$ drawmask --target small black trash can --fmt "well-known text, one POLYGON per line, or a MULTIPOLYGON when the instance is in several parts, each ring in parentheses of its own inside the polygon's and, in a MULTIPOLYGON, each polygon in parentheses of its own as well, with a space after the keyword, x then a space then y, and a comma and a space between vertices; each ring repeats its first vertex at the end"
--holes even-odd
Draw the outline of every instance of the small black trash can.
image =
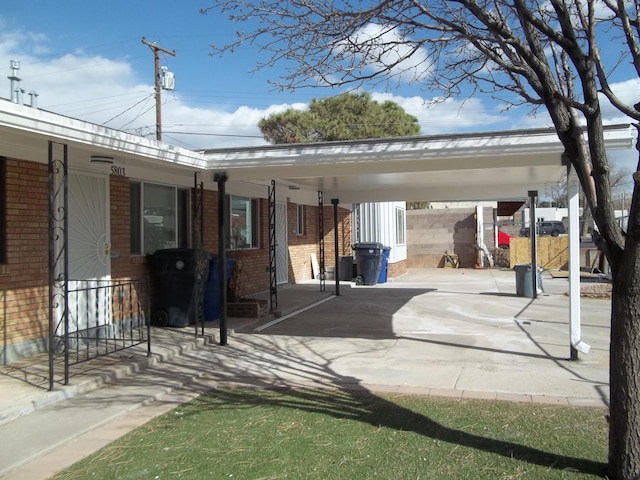
POLYGON ((159 250, 148 256, 152 272, 157 289, 152 308, 151 319, 152 324, 157 326, 184 327, 194 323, 198 315, 198 309, 204 293, 204 283, 207 279, 209 261, 208 254, 199 260, 196 250, 176 248, 159 250))
POLYGON ((352 256, 341 256, 339 259, 339 271, 340 281, 350 281, 353 279, 353 275, 354 257, 352 256))
MULTIPOLYGON (((514 269, 516 276, 516 295, 520 297, 534 298, 533 291, 531 269, 531 264, 515 264, 514 269)), ((540 268, 538 268, 536 274, 536 281, 538 290, 542 292, 542 282, 540 268)))
POLYGON ((363 285, 375 285, 378 279, 383 251, 383 245, 379 243, 358 243, 353 246, 355 254, 357 270, 356 284, 363 285))

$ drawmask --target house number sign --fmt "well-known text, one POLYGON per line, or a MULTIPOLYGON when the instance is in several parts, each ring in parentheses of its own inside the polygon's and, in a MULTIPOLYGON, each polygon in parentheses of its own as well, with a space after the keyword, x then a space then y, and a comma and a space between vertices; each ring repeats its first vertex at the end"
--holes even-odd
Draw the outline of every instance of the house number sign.
POLYGON ((123 177, 126 176, 125 171, 125 167, 113 165, 111 167, 111 171, 110 175, 113 176, 123 177))

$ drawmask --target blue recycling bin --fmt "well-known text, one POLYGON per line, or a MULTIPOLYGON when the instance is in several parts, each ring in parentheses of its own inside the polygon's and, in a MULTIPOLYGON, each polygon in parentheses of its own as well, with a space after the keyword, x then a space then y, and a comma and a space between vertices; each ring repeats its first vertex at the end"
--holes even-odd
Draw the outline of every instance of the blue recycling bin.
POLYGON ((382 250, 382 255, 380 263, 380 272, 378 276, 378 283, 386 283, 388 276, 388 264, 391 247, 384 246, 382 250))
MULTIPOLYGON (((204 321, 217 320, 220 316, 219 271, 219 265, 218 256, 212 256, 209 265, 209 274, 205 289, 204 304, 204 321)), ((226 258, 226 275, 227 285, 232 274, 235 263, 235 259, 231 258, 226 258)))

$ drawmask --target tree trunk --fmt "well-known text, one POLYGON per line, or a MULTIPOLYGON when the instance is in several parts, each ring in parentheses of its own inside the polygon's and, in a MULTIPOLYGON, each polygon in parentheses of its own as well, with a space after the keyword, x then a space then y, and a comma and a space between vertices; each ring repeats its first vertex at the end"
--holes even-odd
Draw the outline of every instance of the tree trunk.
POLYGON ((640 436, 637 432, 640 428, 640 356, 640 242, 637 236, 630 232, 622 260, 614 273, 612 299, 610 358, 610 422, 609 445, 609 478, 617 480, 640 480, 640 436))

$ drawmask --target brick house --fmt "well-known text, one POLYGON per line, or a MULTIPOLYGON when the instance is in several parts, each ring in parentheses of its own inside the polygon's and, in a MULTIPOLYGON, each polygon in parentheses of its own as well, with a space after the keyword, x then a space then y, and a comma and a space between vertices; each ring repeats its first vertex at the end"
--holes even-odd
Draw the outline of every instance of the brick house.
MULTIPOLYGON (((204 154, 153 141, 6 101, 3 105, 2 122, 0 129, 0 180, 2 187, 0 213, 2 217, 0 253, 0 298, 2 302, 0 363, 6 364, 24 356, 47 350, 49 321, 49 236, 51 216, 49 209, 49 159, 56 161, 66 155, 68 164, 68 280, 99 279, 115 282, 150 278, 150 268, 147 255, 160 248, 194 247, 196 240, 191 227, 196 187, 202 199, 202 245, 207 252, 218 252, 218 188, 207 168, 204 154)), ((279 243, 284 249, 279 260, 278 285, 313 279, 311 255, 318 256, 320 208, 325 218, 324 231, 325 255, 329 266, 334 256, 333 205, 318 206, 318 192, 303 192, 276 186, 276 201, 279 243)), ((230 233, 228 256, 236 258, 237 296, 246 296, 270 289, 269 212, 268 185, 230 181, 226 187, 231 221, 241 219, 243 223, 239 237, 230 233)), ((339 255, 351 254, 350 209, 339 206, 338 211, 339 255)))
MULTIPOLYGON (((66 282, 141 281, 149 277, 148 255, 157 249, 200 245, 205 251, 217 252, 219 240, 218 208, 221 197, 226 201, 228 253, 236 258, 241 279, 235 293, 241 297, 269 289, 274 285, 300 282, 313 278, 312 254, 319 257, 322 244, 327 267, 351 252, 353 241, 368 240, 362 232, 380 219, 388 222, 380 235, 396 230, 395 238, 380 239, 393 248, 389 276, 399 275, 406 270, 406 242, 403 237, 405 212, 400 204, 389 203, 373 208, 368 219, 353 221, 352 206, 373 202, 477 200, 522 199, 526 192, 558 181, 567 171, 561 160, 562 149, 552 129, 295 145, 281 145, 193 151, 110 129, 4 100, 0 112, 0 286, 1 309, 0 360, 1 364, 49 348, 49 314, 60 307, 48 288, 62 277, 66 282), (62 250, 69 263, 62 276, 50 264, 62 250), (60 212, 68 213, 65 231, 59 229, 60 212), (224 172, 226 197, 215 176, 224 172)), ((629 149, 633 141, 629 125, 607 127, 610 145, 629 149)), ((107 299, 86 296, 84 310, 74 313, 80 320, 107 299)))

